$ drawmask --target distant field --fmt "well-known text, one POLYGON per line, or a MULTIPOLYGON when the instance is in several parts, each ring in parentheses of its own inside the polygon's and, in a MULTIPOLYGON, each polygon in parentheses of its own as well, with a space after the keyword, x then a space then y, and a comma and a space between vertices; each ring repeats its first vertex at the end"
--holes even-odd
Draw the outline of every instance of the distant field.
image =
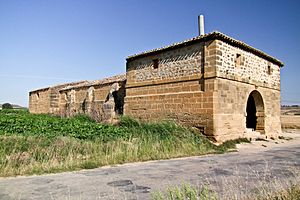
POLYGON ((285 106, 282 106, 281 109, 281 114, 284 115, 300 115, 300 106, 287 106, 289 107, 285 106))
POLYGON ((283 115, 281 116, 281 120, 282 128, 285 129, 300 129, 300 116, 294 115, 283 115))
POLYGON ((282 128, 285 129, 300 129, 300 107, 293 107, 289 106, 291 107, 282 107, 281 110, 281 120, 282 128))

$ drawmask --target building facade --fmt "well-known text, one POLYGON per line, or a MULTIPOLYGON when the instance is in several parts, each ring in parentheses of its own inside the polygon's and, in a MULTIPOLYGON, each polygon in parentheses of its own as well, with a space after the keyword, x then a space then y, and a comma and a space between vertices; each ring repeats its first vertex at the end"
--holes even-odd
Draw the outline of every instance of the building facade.
POLYGON ((125 91, 126 75, 119 75, 116 76, 94 81, 84 81, 54 86, 31 91, 29 94, 29 111, 32 113, 46 113, 63 117, 70 117, 79 114, 86 114, 100 122, 112 123, 116 123, 118 119, 118 116, 123 114, 123 110, 125 91))
MULTIPOLYGON (((146 121, 174 120, 182 124, 194 127, 203 133, 212 140, 221 142, 231 139, 242 137, 254 131, 266 136, 275 136, 281 132, 280 115, 280 69, 284 63, 244 43, 229 37, 219 32, 214 32, 205 35, 196 37, 186 41, 128 57, 126 65, 126 76, 122 80, 108 83, 106 93, 116 82, 121 89, 117 97, 123 100, 118 100, 120 109, 116 113, 123 114, 146 121)), ((97 89, 105 88, 103 82, 97 82, 91 87, 76 85, 59 90, 59 110, 61 115, 69 116, 68 113, 80 113, 79 108, 85 100, 87 113, 94 111, 103 111, 104 95, 98 98, 100 107, 94 106, 88 102, 95 102, 94 98, 91 93, 95 94, 97 89)), ((48 113, 47 108, 39 110, 48 113)), ((31 92, 30 96, 35 94, 31 92)))

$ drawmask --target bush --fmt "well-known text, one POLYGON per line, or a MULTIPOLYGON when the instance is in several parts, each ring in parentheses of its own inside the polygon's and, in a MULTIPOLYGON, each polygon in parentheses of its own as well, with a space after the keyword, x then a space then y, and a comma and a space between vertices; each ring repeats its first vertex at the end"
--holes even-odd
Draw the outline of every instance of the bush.
POLYGON ((5 103, 2 105, 2 109, 13 109, 13 106, 9 103, 5 103))

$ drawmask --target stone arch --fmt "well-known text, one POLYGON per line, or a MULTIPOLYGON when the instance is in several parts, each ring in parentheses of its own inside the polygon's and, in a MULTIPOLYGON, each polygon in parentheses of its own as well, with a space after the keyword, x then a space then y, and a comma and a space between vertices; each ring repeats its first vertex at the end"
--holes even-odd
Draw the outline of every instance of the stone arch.
POLYGON ((246 119, 246 128, 252 129, 261 133, 262 134, 264 134, 265 122, 265 113, 264 108, 265 108, 263 99, 261 94, 256 90, 255 90, 251 92, 248 97, 246 107, 246 114, 247 112, 246 119))

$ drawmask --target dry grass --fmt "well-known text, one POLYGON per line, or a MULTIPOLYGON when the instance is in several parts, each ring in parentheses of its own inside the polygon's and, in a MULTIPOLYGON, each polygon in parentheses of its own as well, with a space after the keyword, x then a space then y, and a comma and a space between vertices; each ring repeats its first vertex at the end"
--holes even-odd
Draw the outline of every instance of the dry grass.
POLYGON ((293 176, 288 176, 279 178, 271 174, 269 166, 266 163, 266 169, 264 169, 264 175, 258 172, 249 168, 249 171, 246 177, 236 169, 234 178, 222 177, 214 177, 216 178, 207 177, 207 179, 204 183, 196 184, 184 183, 179 186, 172 186, 163 191, 154 191, 152 194, 152 200, 161 200, 165 199, 172 200, 186 200, 191 199, 200 200, 300 200, 300 169, 289 169, 293 176), (256 177, 251 181, 247 180, 250 177, 256 177))
POLYGON ((69 171, 94 168, 106 165, 111 165, 129 162, 163 159, 203 154, 224 152, 227 148, 223 146, 219 147, 214 146, 205 140, 194 141, 194 138, 170 138, 163 140, 159 138, 149 136, 145 137, 133 138, 126 140, 121 139, 119 140, 104 142, 100 140, 81 140, 69 137, 63 137, 51 138, 28 136, 0 136, 0 176, 8 176, 49 173, 65 171, 69 171))
POLYGON ((283 115, 281 116, 281 120, 282 128, 285 129, 300 129, 300 116, 298 115, 283 115))
POLYGON ((184 184, 178 187, 172 187, 168 188, 166 193, 158 192, 152 193, 152 200, 166 200, 164 199, 172 200, 222 200, 220 199, 229 200, 240 200, 238 199, 245 200, 300 200, 300 184, 295 184, 291 183, 288 187, 277 191, 272 190, 268 189, 264 189, 255 194, 245 196, 238 198, 234 197, 225 197, 219 198, 216 192, 210 190, 207 186, 197 187, 192 186, 188 184, 184 184))

